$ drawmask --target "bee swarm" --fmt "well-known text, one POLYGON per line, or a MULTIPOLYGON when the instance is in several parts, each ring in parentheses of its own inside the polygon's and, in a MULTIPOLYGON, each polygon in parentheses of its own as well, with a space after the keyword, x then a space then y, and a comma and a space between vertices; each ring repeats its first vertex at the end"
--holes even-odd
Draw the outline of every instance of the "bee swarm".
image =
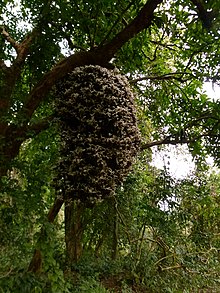
POLYGON ((136 112, 134 102, 134 98, 126 79, 117 72, 103 68, 99 66, 86 66, 77 68, 64 79, 57 84, 55 92, 56 99, 55 104, 56 119, 59 127, 61 144, 60 147, 60 160, 56 167, 56 173, 55 184, 57 189, 67 198, 77 199, 83 202, 93 203, 112 195, 116 187, 124 180, 128 173, 138 151, 140 143, 140 134, 137 125, 136 112))

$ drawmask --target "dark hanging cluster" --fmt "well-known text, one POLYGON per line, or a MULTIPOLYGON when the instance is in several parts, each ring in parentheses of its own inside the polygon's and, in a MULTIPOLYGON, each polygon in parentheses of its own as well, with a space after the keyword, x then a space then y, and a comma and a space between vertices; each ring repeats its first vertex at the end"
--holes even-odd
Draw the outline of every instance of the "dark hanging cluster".
POLYGON ((57 84, 55 93, 56 97, 56 115, 60 132, 61 143, 60 150, 60 160, 56 168, 57 175, 55 179, 56 188, 67 198, 77 199, 83 202, 87 202, 92 203, 107 197, 113 193, 117 185, 120 184, 128 173, 139 148, 140 140, 140 134, 137 126, 135 105, 133 95, 129 87, 128 81, 117 72, 106 69, 99 66, 86 66, 77 68, 62 81, 57 84))

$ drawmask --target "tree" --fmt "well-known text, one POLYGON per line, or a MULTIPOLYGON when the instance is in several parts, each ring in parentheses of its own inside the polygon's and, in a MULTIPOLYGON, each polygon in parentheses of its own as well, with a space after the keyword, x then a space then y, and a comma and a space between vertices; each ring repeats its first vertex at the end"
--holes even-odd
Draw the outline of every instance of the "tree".
MULTIPOLYGON (((17 198, 21 199, 26 194, 34 194, 35 201, 30 201, 30 205, 41 205, 39 215, 43 218, 54 198, 54 203, 48 214, 48 221, 53 222, 63 203, 62 198, 56 198, 51 183, 53 175, 52 167, 58 157, 57 142, 57 132, 53 124, 54 113, 53 108, 53 86, 76 67, 88 65, 98 65, 110 69, 117 67, 126 75, 137 94, 139 110, 140 129, 143 135, 143 150, 156 145, 175 144, 187 144, 192 153, 199 161, 209 153, 215 158, 215 162, 219 165, 219 102, 210 100, 202 90, 203 81, 209 81, 219 85, 218 67, 219 55, 218 26, 219 22, 219 1, 186 0, 170 1, 155 0, 141 1, 121 1, 117 3, 113 1, 72 1, 27 1, 19 2, 18 6, 10 1, 2 1, 1 12, 0 91, 0 165, 1 187, 4 201, 8 201, 13 190, 9 187, 13 179, 17 192, 17 198), (48 201, 43 204, 45 195, 48 201)), ((74 217, 66 210, 69 220, 74 217)), ((25 210, 19 209, 19 213, 23 214, 25 210)))

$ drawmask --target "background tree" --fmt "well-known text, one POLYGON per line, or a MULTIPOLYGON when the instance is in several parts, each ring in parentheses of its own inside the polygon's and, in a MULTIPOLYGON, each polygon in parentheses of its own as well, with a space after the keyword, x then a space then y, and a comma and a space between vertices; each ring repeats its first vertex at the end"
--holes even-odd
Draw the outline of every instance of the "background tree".
MULTIPOLYGON (((53 86, 76 67, 87 65, 98 65, 111 69, 116 67, 126 75, 137 94, 139 123, 143 141, 142 149, 169 144, 186 144, 199 163, 209 154, 219 166, 219 102, 210 100, 202 90, 203 82, 209 81, 219 85, 219 1, 182 0, 174 1, 104 1, 33 1, 25 0, 20 2, 2 1, 0 6, 1 12, 0 26, 1 32, 0 45, 0 162, 1 192, 2 266, 1 279, 9 292, 15 291, 34 292, 35 288, 44 292, 68 291, 68 282, 64 280, 63 271, 68 272, 64 259, 65 251, 63 243, 64 234, 62 212, 60 218, 55 219, 63 203, 62 198, 56 197, 52 184, 53 176, 52 170, 58 156, 58 134, 53 122, 53 86), (18 270, 29 267, 30 271, 45 272, 36 277, 18 270), (28 266, 34 249, 36 258, 28 266), (41 253, 44 257, 43 265, 41 253)), ((160 272, 161 287, 165 286, 164 279, 170 278, 170 288, 178 290, 184 280, 184 274, 193 273, 189 265, 206 265, 212 258, 212 277, 207 287, 216 283, 216 268, 218 264, 218 232, 215 224, 219 201, 212 197, 213 189, 209 188, 213 179, 208 179, 208 187, 203 186, 201 190, 201 202, 197 190, 198 184, 190 188, 191 183, 183 182, 181 187, 165 174, 161 174, 149 167, 150 154, 145 151, 121 190, 116 193, 114 200, 107 201, 91 209, 80 209, 80 218, 76 221, 76 207, 71 208, 70 218, 74 219, 72 226, 82 223, 84 232, 78 243, 82 250, 82 264, 77 268, 83 277, 88 270, 83 254, 118 257, 120 265, 115 272, 119 272, 123 263, 126 273, 123 280, 137 284, 142 282, 157 293, 155 277, 160 272), (195 257, 198 242, 204 243, 203 256, 199 260, 195 257), (160 201, 170 200, 169 211, 161 211, 160 201), (176 283, 172 268, 182 269, 176 283), (192 195, 195 209, 189 210, 188 202, 192 195), (207 229, 204 224, 210 222, 211 237, 207 238, 207 229), (121 256, 129 253, 130 264, 126 264, 121 256), (204 215, 204 205, 211 212, 204 215), (178 201, 178 209, 173 198, 174 193, 178 201), (190 237, 190 243, 186 248, 185 243, 190 237), (183 234, 184 229, 192 234, 183 234), (110 232, 106 234, 106 224, 110 232), (144 265, 148 259, 148 269, 144 265), (198 214, 192 213, 199 208, 198 214), (172 249, 177 244, 178 249, 172 249)), ((201 279, 191 277, 194 288, 201 285, 201 279)), ((108 273, 102 262, 99 277, 108 273)), ((76 264, 69 263, 68 267, 76 268, 76 264)), ((92 273, 99 268, 94 266, 92 273)))

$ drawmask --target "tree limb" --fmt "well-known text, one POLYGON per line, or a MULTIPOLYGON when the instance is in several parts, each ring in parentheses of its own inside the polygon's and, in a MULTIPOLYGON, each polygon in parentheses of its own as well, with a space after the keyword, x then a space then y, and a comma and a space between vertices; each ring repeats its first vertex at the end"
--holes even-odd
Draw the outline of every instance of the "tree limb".
POLYGON ((26 103, 24 104, 22 116, 24 114, 27 121, 30 119, 33 113, 49 92, 54 84, 60 79, 61 79, 68 73, 72 71, 75 67, 82 66, 89 64, 100 64, 99 60, 95 60, 95 54, 91 52, 78 52, 64 59, 43 76, 41 80, 35 86, 30 93, 26 103))
POLYGON ((3 60, 0 60, 0 67, 4 73, 7 71, 7 67, 8 68, 3 60))
MULTIPOLYGON (((3 36, 15 49, 17 53, 16 59, 14 61, 12 65, 8 68, 2 67, 5 69, 3 79, 3 85, 1 89, 0 96, 4 103, 0 105, 0 109, 7 113, 8 108, 10 107, 11 97, 13 91, 16 83, 21 74, 22 69, 29 52, 31 45, 37 36, 41 32, 43 25, 45 23, 46 15, 48 14, 50 3, 51 5, 51 0, 48 0, 43 7, 40 15, 38 23, 34 29, 29 33, 21 43, 16 42, 7 32, 4 26, 1 27, 3 36)), ((1 67, 5 65, 1 64, 1 67)))
POLYGON ((3 86, 1 87, 0 92, 1 100, 5 102, 4 103, 0 103, 0 110, 4 111, 6 114, 9 107, 10 107, 11 97, 13 91, 16 83, 20 75, 27 56, 29 52, 29 48, 37 34, 37 30, 35 29, 34 29, 31 34, 30 34, 25 38, 23 42, 19 44, 15 42, 15 41, 11 39, 11 45, 14 41, 14 43, 13 47, 16 49, 17 55, 16 59, 10 67, 4 66, 6 65, 1 62, 1 66, 4 70, 4 74, 2 78, 3 82, 3 86))
POLYGON ((102 52, 103 51, 106 57, 109 60, 114 57, 115 53, 126 43, 136 35, 143 30, 149 27, 154 17, 154 12, 158 5, 164 1, 162 0, 148 0, 146 4, 143 7, 135 18, 120 32, 107 44, 99 48, 102 52))
POLYGON ((33 133, 36 135, 40 133, 42 131, 48 129, 48 128, 50 125, 50 124, 54 118, 54 116, 52 115, 49 116, 35 123, 28 126, 27 127, 26 132, 25 130, 26 134, 26 138, 30 135, 28 134, 29 132, 32 137, 33 133))
MULTIPOLYGON (((155 76, 153 75, 145 76, 128 81, 132 84, 142 81, 147 80, 168 80, 173 79, 177 80, 181 82, 185 82, 187 80, 182 79, 183 74, 184 75, 188 73, 182 72, 172 72, 167 74, 156 76, 155 74, 155 76), (181 77, 179 77, 180 75, 181 77)), ((187 75, 191 75, 190 73, 187 75)))
POLYGON ((73 41, 72 41, 70 36, 64 32, 64 36, 67 41, 68 45, 71 50, 77 49, 82 51, 86 51, 86 49, 81 46, 78 45, 73 43, 73 41))
POLYGON ((3 37, 4 37, 6 41, 8 41, 11 45, 16 51, 18 53, 20 47, 19 43, 16 42, 9 34, 4 26, 1 26, 1 33, 3 37))
POLYGON ((198 15, 202 22, 204 27, 207 29, 210 29, 212 25, 213 20, 215 16, 215 12, 211 11, 209 13, 206 9, 205 4, 203 1, 204 0, 191 0, 192 3, 196 6, 198 13, 198 15))
POLYGON ((64 202, 64 201, 63 197, 57 197, 54 202, 53 206, 51 207, 47 216, 49 222, 52 223, 53 223, 62 206, 64 202))
POLYGON ((35 38, 39 33, 39 30, 37 29, 33 29, 33 31, 29 34, 26 37, 19 46, 17 58, 16 57, 14 65, 17 67, 19 66, 21 68, 23 65, 29 52, 30 45, 32 44, 35 38))
POLYGON ((165 145, 170 145, 185 144, 189 144, 194 142, 202 138, 202 137, 206 137, 211 134, 205 133, 202 134, 193 138, 180 138, 172 139, 172 136, 169 136, 161 140, 157 141, 150 142, 148 143, 144 143, 141 147, 142 150, 150 148, 154 146, 165 145))
POLYGON ((195 141, 195 139, 191 140, 183 139, 185 140, 179 139, 175 139, 173 140, 165 138, 165 139, 160 140, 147 143, 143 144, 141 147, 142 150, 150 148, 156 146, 165 145, 169 145, 169 144, 173 145, 190 143, 195 141))
POLYGON ((127 6, 118 17, 114 23, 113 24, 109 31, 108 31, 106 35, 102 41, 99 46, 100 46, 104 45, 106 41, 107 41, 113 30, 116 26, 122 19, 125 12, 134 4, 132 0, 127 6))
POLYGON ((106 67, 108 63, 117 51, 128 41, 141 31, 149 27, 152 21, 154 15, 154 11, 157 7, 163 0, 149 0, 144 6, 139 13, 131 23, 111 40, 107 45, 101 46, 97 48, 92 51, 86 52, 79 52, 72 55, 66 58, 56 65, 52 70, 45 74, 38 84, 34 87, 29 96, 23 110, 25 114, 27 121, 32 115, 35 110, 48 93, 54 84, 68 73, 72 71, 75 67, 87 65, 92 64, 100 65, 106 67))
POLYGON ((52 0, 47 0, 43 6, 39 14, 38 22, 36 26, 32 29, 31 33, 27 35, 25 39, 20 43, 19 48, 18 55, 15 61, 15 67, 20 66, 18 67, 22 67, 27 56, 31 45, 35 39, 40 33, 41 32, 43 27, 47 22, 44 21, 48 18, 47 17, 48 13, 50 13, 50 7, 52 0))
MULTIPOLYGON (((108 43, 106 45, 95 48, 91 51, 79 52, 72 55, 64 59, 56 65, 48 72, 41 79, 32 90, 27 98, 22 110, 18 114, 18 116, 23 118, 22 121, 23 124, 22 129, 18 129, 18 137, 23 137, 25 140, 24 130, 28 128, 28 124, 34 112, 47 95, 54 84, 68 73, 72 71, 75 67, 93 64, 109 68, 109 62, 118 50, 127 42, 141 31, 149 27, 154 17, 154 12, 157 7, 164 0, 148 0, 135 18, 120 32, 108 43), (21 131, 23 131, 21 136, 21 131)), ((32 32, 21 44, 21 49, 13 67, 14 74, 8 75, 5 79, 7 85, 3 91, 4 96, 8 99, 10 96, 14 87, 15 82, 20 75, 20 71, 27 55, 30 46, 37 34, 38 34, 40 30, 37 26, 32 32)), ((10 159, 16 156, 19 150, 18 146, 23 142, 17 140, 15 144, 10 151, 10 159)), ((8 131, 8 135, 14 142, 15 130, 9 127, 8 131)), ((3 108, 9 107, 9 101, 8 104, 3 108)), ((9 155, 7 150, 6 156, 9 155)), ((46 4, 49 5, 50 1, 46 4)))
MULTIPOLYGON (((29 272, 38 273, 41 271, 43 258, 42 254, 40 249, 35 249, 34 254, 30 263, 28 269, 29 272)), ((57 197, 54 202, 53 206, 51 207, 47 216, 48 220, 49 223, 53 223, 62 206, 64 202, 63 198, 61 197, 57 197)), ((41 229, 41 233, 43 234, 43 229, 41 229)))

